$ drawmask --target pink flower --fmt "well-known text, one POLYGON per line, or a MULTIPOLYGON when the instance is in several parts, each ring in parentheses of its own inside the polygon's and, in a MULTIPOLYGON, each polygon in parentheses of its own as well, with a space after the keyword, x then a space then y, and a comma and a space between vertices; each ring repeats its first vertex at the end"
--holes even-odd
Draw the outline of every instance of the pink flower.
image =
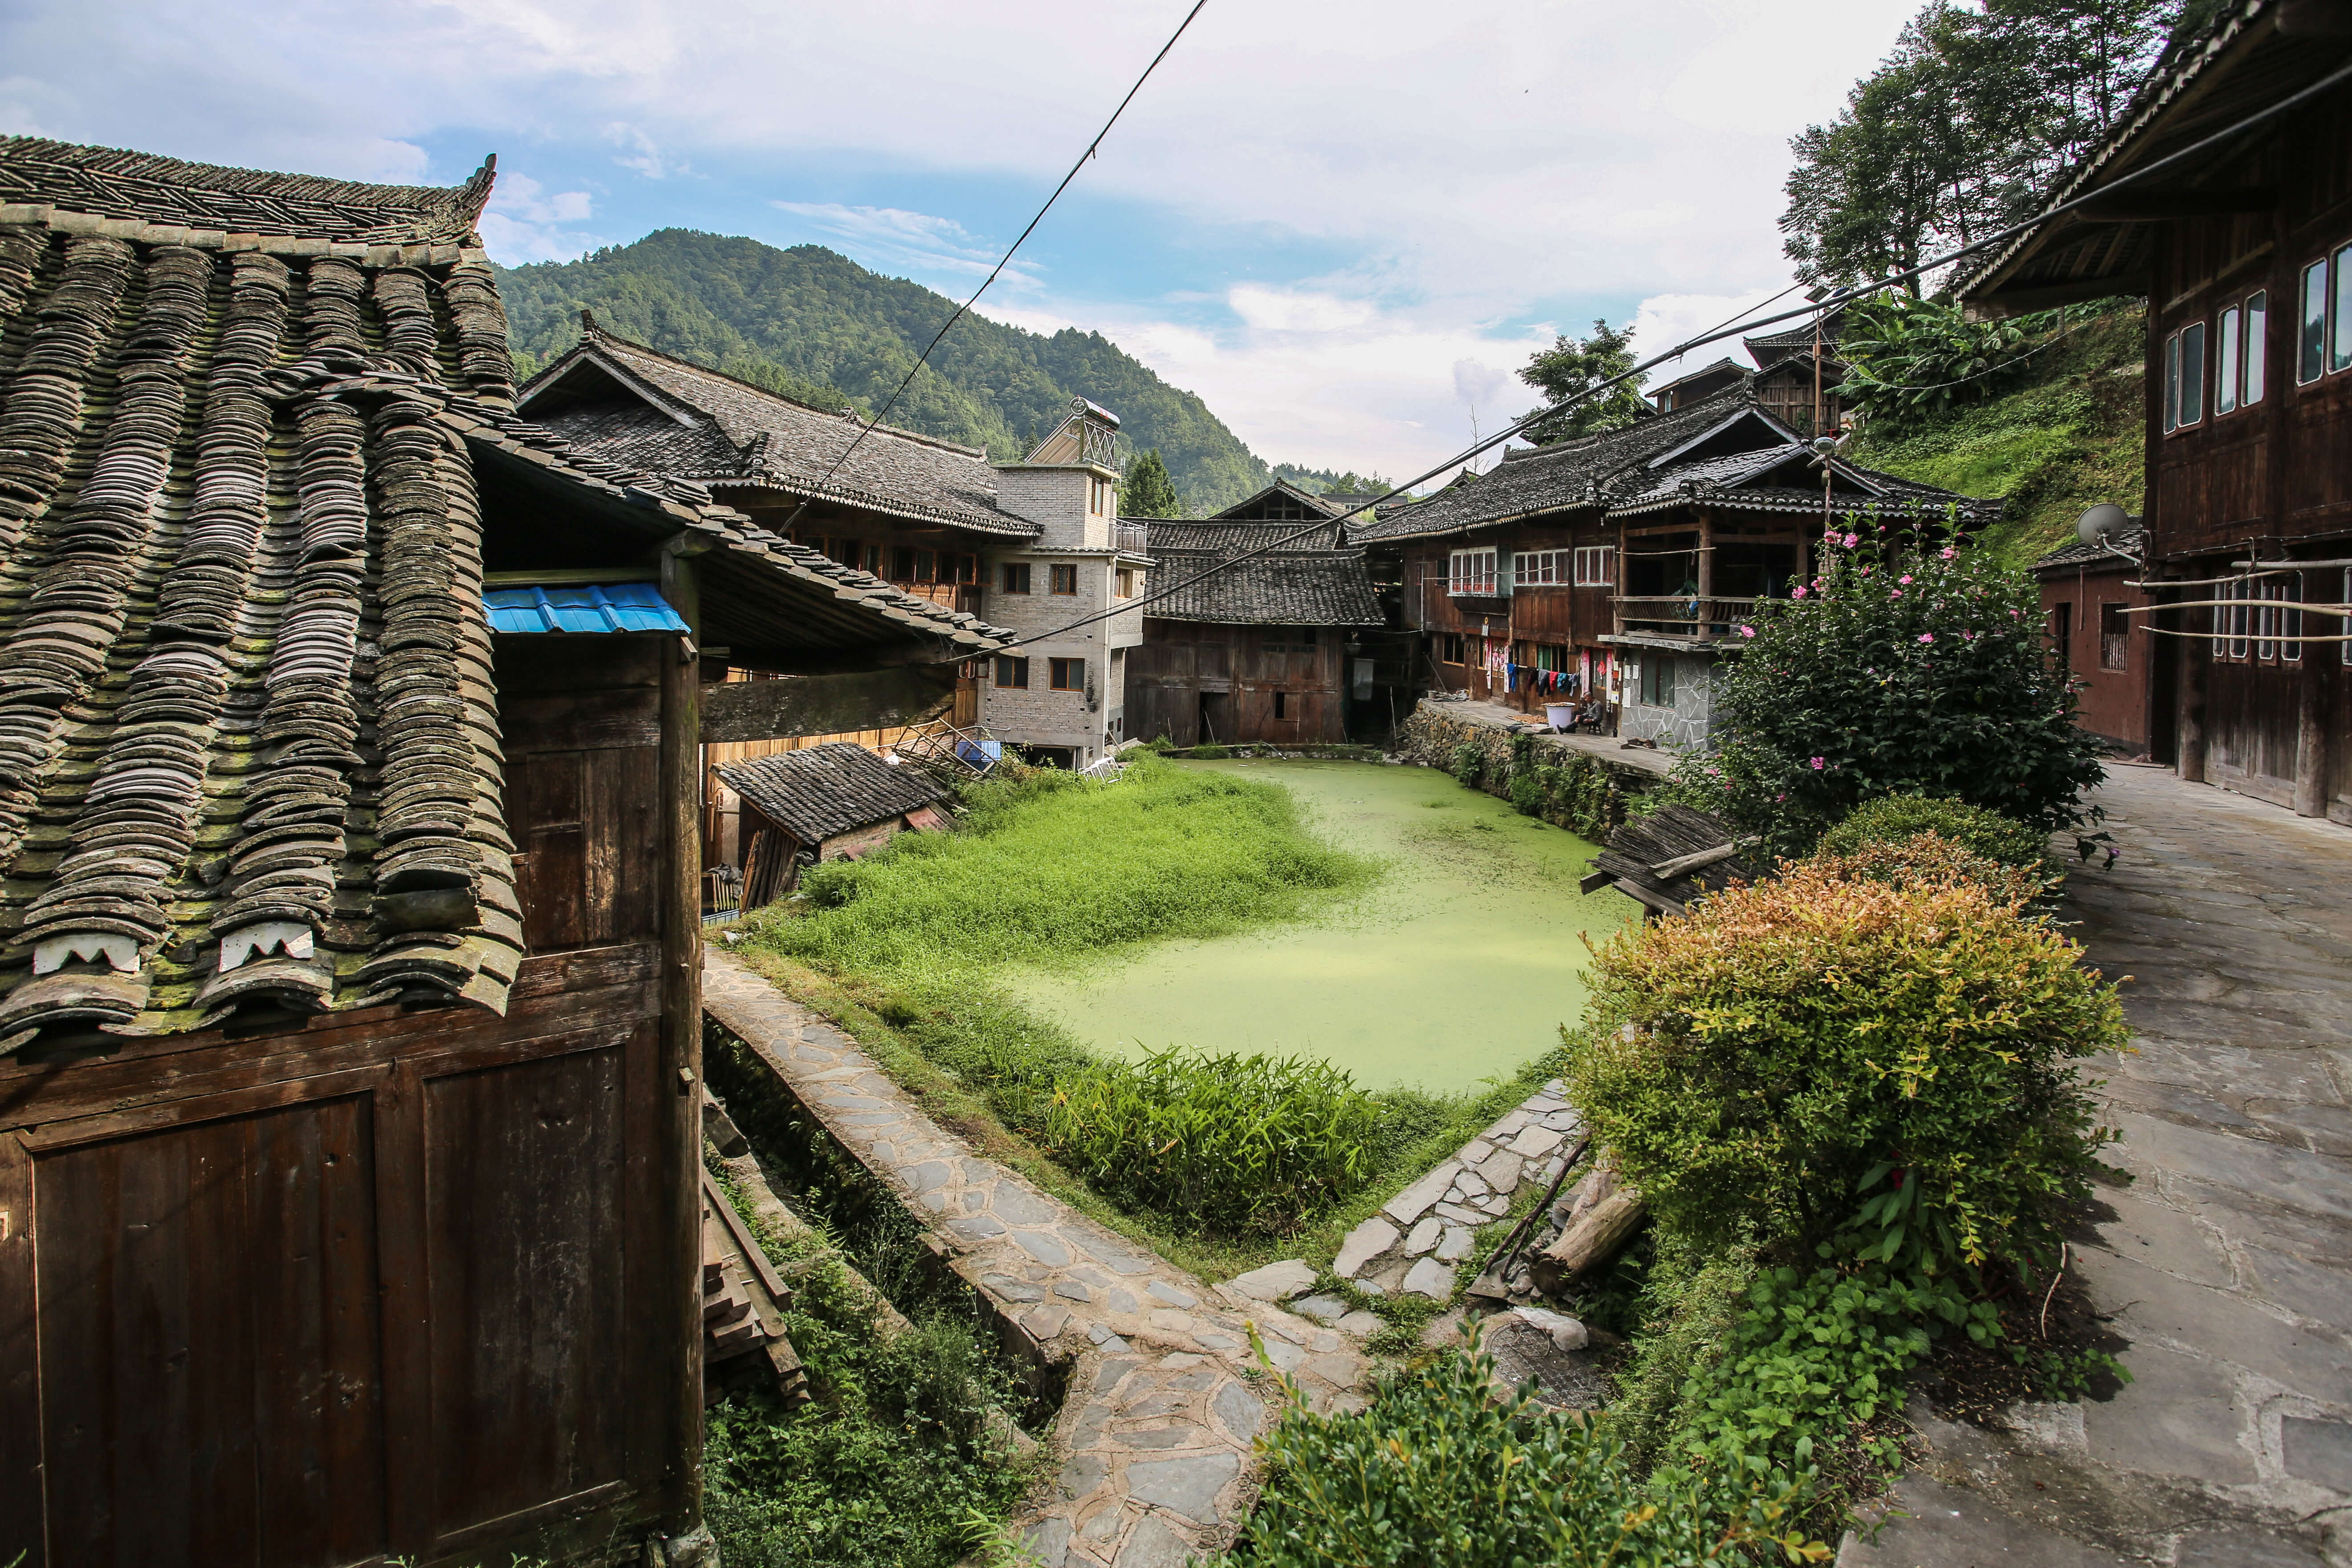
POLYGON ((1892 591, 1891 596, 1895 598, 1899 598, 1903 596, 1902 592, 1899 588, 1892 591))
POLYGON ((2010 613, 2013 618, 2021 618, 2021 612, 2016 609, 2012 608, 2010 613))
POLYGON ((1859 542, 1859 535, 1849 531, 1843 538, 1843 542, 1846 547, 1852 548, 1857 545, 1859 542))
POLYGON ((1801 599, 1807 596, 1808 591, 1806 585, 1799 584, 1792 591, 1792 597, 1796 599, 1801 599))
POLYGON ((1949 560, 1956 558, 1957 552, 1954 547, 1947 546, 1940 552, 1941 559, 1949 560))
POLYGON ((1935 640, 1933 633, 1922 633, 1917 639, 1920 644, 1931 644, 1935 640))
POLYGON ((1752 638, 1757 635, 1754 626, 1743 625, 1738 629, 1744 637, 1752 638))
POLYGON ((1776 802, 1785 802, 1787 797, 1785 792, 1776 795, 1776 802))
POLYGON ((1906 574, 1897 580, 1904 584, 1910 584, 1914 580, 1911 574, 1906 574))
POLYGON ((1818 755, 1810 759, 1810 764, 1813 771, 1822 771, 1825 767, 1825 758, 1818 755))

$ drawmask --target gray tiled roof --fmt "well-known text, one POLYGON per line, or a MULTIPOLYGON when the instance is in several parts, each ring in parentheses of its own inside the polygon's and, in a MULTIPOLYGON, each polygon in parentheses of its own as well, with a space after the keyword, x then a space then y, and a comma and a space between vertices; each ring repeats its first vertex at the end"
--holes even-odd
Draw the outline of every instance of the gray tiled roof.
POLYGON ((1339 522, 1231 522, 1129 518, 1122 521, 1148 523, 1150 550, 1155 555, 1161 550, 1240 551, 1257 548, 1279 541, 1288 541, 1283 547, 1294 551, 1332 550, 1343 547, 1339 522))
POLYGON ((1176 593, 1144 606, 1148 617, 1215 624, 1287 626, 1378 626, 1384 621, 1360 549, 1282 548, 1242 561, 1234 558, 1269 544, 1305 524, 1152 522, 1148 550, 1156 565, 1153 592, 1183 584, 1176 593))
MULTIPOLYGON (((1710 507, 1732 510, 1822 511, 1822 497, 1813 454, 1802 442, 1629 471, 1608 487, 1611 516, 1628 515, 1702 497, 1710 507)), ((1836 468, 1847 483, 1833 493, 1832 513, 1840 517, 1860 510, 1883 518, 1907 520, 1941 517, 1955 505, 1969 521, 1989 521, 2000 512, 2000 501, 1983 501, 1839 460, 1836 468)))
MULTIPOLYGON (((2044 555, 2033 562, 2032 569, 2037 572, 2050 568, 2070 567, 2087 564, 2105 564, 2120 567, 2136 566, 2137 563, 2105 544, 2092 544, 2076 542, 2044 555)), ((2145 542, 2145 530, 2136 524, 2114 537, 2114 543, 2123 551, 2139 552, 2145 542)))
POLYGON ((582 455, 513 414, 503 312, 479 242, 445 245, 437 236, 478 210, 488 186, 421 194, 393 187, 374 222, 364 187, 144 160, 12 139, 0 141, 0 188, 23 200, 0 206, 0 1051, 51 1024, 155 1035, 203 1027, 247 1001, 307 1012, 444 999, 502 1009, 521 953, 488 621, 482 602, 482 479, 530 486, 659 539, 687 531, 705 536, 713 591, 765 592, 800 622, 897 642, 918 631, 972 653, 1005 638, 776 539, 688 484, 582 455), (329 234, 423 232, 399 243, 189 228, 217 187, 275 206, 289 228, 329 187, 329 234), (89 170, 113 171, 87 211, 89 170), (212 184, 171 186, 174 167, 212 184))
POLYGON ((848 742, 833 742, 721 766, 716 770, 723 783, 806 845, 814 846, 835 836, 893 818, 947 799, 949 791, 919 767, 889 763, 863 747, 848 742))
POLYGON ((997 507, 994 473, 982 451, 884 425, 859 439, 860 422, 838 410, 821 410, 591 327, 579 345, 536 374, 520 394, 520 406, 586 450, 610 453, 634 466, 719 486, 756 486, 795 497, 829 499, 881 513, 1009 538, 1034 538, 1037 525, 997 507), (583 365, 594 366, 624 386, 652 394, 668 411, 618 388, 603 397, 574 401, 571 392, 583 365))

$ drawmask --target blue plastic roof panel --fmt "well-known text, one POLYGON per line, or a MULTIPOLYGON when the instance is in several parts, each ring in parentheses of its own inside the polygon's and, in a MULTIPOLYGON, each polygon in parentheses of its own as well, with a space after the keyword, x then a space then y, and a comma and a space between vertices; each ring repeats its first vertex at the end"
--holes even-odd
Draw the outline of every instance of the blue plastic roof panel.
POLYGON ((647 582, 598 584, 502 586, 485 590, 484 600, 493 631, 504 634, 688 632, 688 626, 664 600, 656 583, 647 582))

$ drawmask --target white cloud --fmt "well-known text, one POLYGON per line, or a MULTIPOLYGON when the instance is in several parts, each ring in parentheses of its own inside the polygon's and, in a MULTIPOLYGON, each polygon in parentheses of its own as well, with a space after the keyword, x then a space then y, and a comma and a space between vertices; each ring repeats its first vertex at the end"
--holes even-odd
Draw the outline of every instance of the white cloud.
POLYGON ((672 175, 691 173, 690 166, 685 162, 666 157, 659 146, 641 129, 624 122, 615 122, 606 128, 606 140, 627 150, 613 161, 650 180, 663 180, 672 175))
POLYGON ((1247 284, 1234 287, 1226 296, 1232 310, 1251 327, 1275 332, 1328 332, 1354 327, 1372 319, 1375 308, 1369 300, 1347 299, 1332 293, 1247 284))
POLYGON ((561 226, 593 217, 593 199, 585 191, 548 194, 539 181, 518 171, 501 170, 479 226, 486 245, 498 259, 507 264, 572 258, 607 242, 591 234, 561 226))

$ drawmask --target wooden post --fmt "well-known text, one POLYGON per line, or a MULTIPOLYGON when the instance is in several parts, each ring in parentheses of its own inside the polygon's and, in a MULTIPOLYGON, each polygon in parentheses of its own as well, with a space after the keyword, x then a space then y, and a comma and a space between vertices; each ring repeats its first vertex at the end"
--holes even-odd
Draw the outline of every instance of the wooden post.
POLYGON ((678 1371, 668 1448, 680 1467, 674 1482, 681 1532, 700 1521, 702 1502, 703 1367, 700 1222, 700 1104, 702 1097, 700 989, 700 824, 703 792, 699 721, 698 587, 695 563, 684 551, 700 542, 683 540, 662 553, 660 584, 665 598, 695 632, 675 638, 661 659, 661 731, 657 763, 662 816, 661 1044, 657 1081, 669 1102, 659 1120, 663 1145, 656 1164, 672 1184, 662 1205, 667 1246, 662 1317, 647 1338, 678 1371))
MULTIPOLYGON (((2210 645, 2209 638, 2186 636, 2179 639, 2180 656, 2179 711, 2178 743, 2178 773, 2184 782, 2205 784, 2207 757, 2207 679, 2210 645)), ((2183 619, 2191 618, 2191 613, 2184 613, 2183 619)))
MULTIPOLYGON (((1697 595, 1703 601, 1712 598, 1714 587, 1713 518, 1711 512, 1700 511, 1698 518, 1698 550, 1696 572, 1697 595)), ((1703 605, 1700 612, 1702 621, 1706 617, 1706 609, 1703 605)))
POLYGON ((2324 818, 2326 815, 2329 757, 2325 719, 2325 666, 2320 656, 2330 645, 2306 644, 2297 685, 2297 733, 2293 795, 2294 811, 2304 817, 2324 818))

